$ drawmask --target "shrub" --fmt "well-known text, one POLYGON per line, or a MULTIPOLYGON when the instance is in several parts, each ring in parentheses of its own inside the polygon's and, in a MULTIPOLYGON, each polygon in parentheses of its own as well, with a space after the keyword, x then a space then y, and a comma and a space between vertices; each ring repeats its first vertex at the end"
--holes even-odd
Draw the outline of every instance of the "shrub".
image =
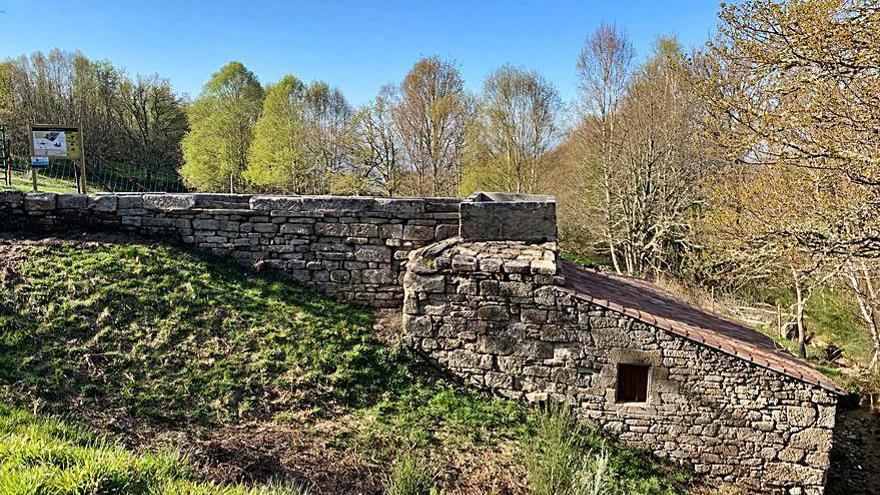
POLYGON ((532 436, 526 440, 524 447, 524 464, 528 478, 529 488, 534 495, 602 495, 608 492, 609 455, 601 446, 601 439, 598 443, 600 447, 594 450, 590 444, 596 435, 572 417, 568 407, 562 405, 549 406, 540 412, 535 419, 535 430, 532 436))
POLYGON ((435 470, 425 459, 417 457, 407 451, 398 457, 391 475, 385 485, 385 495, 430 495, 438 493, 435 487, 435 470))

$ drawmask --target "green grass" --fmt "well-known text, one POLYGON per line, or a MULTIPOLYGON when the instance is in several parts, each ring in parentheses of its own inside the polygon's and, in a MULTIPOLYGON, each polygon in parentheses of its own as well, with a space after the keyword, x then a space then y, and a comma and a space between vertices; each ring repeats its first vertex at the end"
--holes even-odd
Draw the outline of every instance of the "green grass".
POLYGON ((860 366, 865 367, 869 363, 872 356, 873 346, 869 335, 859 316, 857 303, 851 299, 850 294, 838 289, 823 289, 814 295, 808 303, 806 314, 808 330, 814 332, 818 339, 825 343, 835 345, 843 349, 843 355, 860 366))
POLYGON ((123 409, 135 416, 161 421, 193 420, 202 423, 221 423, 274 411, 363 404, 407 377, 401 370, 399 355, 384 348, 368 336, 372 318, 364 310, 325 299, 274 277, 255 277, 225 262, 213 263, 169 247, 119 244, 113 247, 83 248, 67 246, 38 248, 20 268, 21 279, 6 281, 0 288, 0 297, 8 301, 0 313, 0 379, 23 386, 25 390, 53 402, 84 398, 100 405, 123 409))
POLYGON ((222 486, 198 481, 191 472, 186 458, 176 453, 149 453, 137 455, 77 425, 54 418, 42 418, 13 407, 0 404, 0 493, 11 495, 51 494, 55 495, 104 494, 150 494, 285 495, 305 494, 298 487, 261 487, 249 489, 241 486, 222 486))
POLYGON ((590 254, 592 255, 585 255, 569 252, 563 252, 560 256, 564 259, 568 260, 588 268, 597 269, 610 267, 610 260, 607 260, 598 255, 590 254))
POLYGON ((438 493, 435 482, 436 475, 435 469, 426 459, 420 458, 406 451, 396 460, 391 474, 385 485, 384 490, 385 495, 432 495, 438 493))
MULTIPOLYGON (((72 179, 59 179, 45 176, 38 173, 38 192, 61 193, 76 193, 77 189, 76 182, 72 179)), ((6 186, 4 179, 0 178, 0 190, 7 190, 9 189, 29 192, 33 191, 33 185, 31 177, 16 171, 13 174, 12 186, 6 186)), ((97 192, 92 187, 90 184, 90 192, 97 192)))

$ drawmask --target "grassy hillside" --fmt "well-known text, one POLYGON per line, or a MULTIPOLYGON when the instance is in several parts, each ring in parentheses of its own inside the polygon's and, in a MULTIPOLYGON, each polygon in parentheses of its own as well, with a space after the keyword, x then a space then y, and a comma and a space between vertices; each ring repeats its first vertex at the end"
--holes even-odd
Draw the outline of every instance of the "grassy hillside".
MULTIPOLYGON (((144 479, 158 480, 147 488, 158 493, 200 493, 194 483, 207 483, 206 494, 215 483, 265 486, 269 483, 305 484, 316 493, 427 493, 417 487, 437 487, 448 493, 537 493, 538 475, 570 434, 554 435, 544 420, 515 403, 462 390, 382 335, 398 335, 393 316, 377 331, 373 315, 355 306, 334 302, 272 275, 254 275, 222 260, 207 259, 176 248, 118 239, 91 240, 0 240, 0 395, 7 405, 0 408, 6 435, 0 437, 0 493, 35 493, 24 484, 30 479, 62 479, 70 489, 59 493, 143 493, 144 479), (98 479, 110 486, 129 486, 130 491, 91 490, 98 479), (65 425, 86 423, 95 434, 65 425), (66 422, 47 418, 63 413, 66 422), (37 411, 38 416, 22 413, 22 408, 37 411)), ((607 454, 606 485, 611 494, 684 494, 689 480, 635 452, 612 445, 591 431, 565 450, 583 470, 607 454)), ((579 428, 574 421, 563 421, 567 428, 579 428)))

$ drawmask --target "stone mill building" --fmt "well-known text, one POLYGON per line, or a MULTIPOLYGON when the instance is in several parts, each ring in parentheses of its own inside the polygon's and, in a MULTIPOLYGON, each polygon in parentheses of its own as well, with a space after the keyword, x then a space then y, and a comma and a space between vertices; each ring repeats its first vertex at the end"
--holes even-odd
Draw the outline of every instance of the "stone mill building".
POLYGON ((550 198, 533 198, 523 203, 501 195, 483 195, 483 201, 461 204, 461 235, 412 252, 405 278, 404 324, 415 345, 470 383, 515 399, 542 400, 553 397, 571 403, 581 416, 596 421, 621 440, 690 467, 700 473, 761 492, 821 495, 827 474, 838 397, 843 393, 835 384, 755 330, 694 307, 641 280, 596 272, 560 259, 555 237, 555 205, 550 198))
POLYGON ((125 194, 88 196, 0 192, 0 230, 31 228, 121 230, 163 237, 231 258, 242 264, 271 268, 341 298, 381 307, 403 307, 404 329, 415 348, 470 384, 513 399, 531 401, 562 400, 621 440, 691 468, 698 473, 763 493, 817 495, 824 493, 838 402, 843 392, 838 386, 755 330, 683 302, 647 282, 586 269, 561 259, 556 242, 556 213, 553 198, 479 193, 467 199, 298 197, 207 194, 125 194))

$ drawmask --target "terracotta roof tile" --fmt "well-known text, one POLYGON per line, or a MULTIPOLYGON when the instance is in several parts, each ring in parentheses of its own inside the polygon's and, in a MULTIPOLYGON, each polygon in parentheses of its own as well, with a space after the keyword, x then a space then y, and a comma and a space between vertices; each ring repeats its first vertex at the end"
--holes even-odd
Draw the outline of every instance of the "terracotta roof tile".
POLYGON ((724 318, 681 300, 653 284, 637 278, 612 275, 585 268, 565 260, 560 260, 560 269, 566 280, 566 288, 579 297, 618 312, 626 314, 646 323, 760 366, 820 387, 838 394, 847 393, 818 371, 793 355, 766 336, 747 326, 724 318))

